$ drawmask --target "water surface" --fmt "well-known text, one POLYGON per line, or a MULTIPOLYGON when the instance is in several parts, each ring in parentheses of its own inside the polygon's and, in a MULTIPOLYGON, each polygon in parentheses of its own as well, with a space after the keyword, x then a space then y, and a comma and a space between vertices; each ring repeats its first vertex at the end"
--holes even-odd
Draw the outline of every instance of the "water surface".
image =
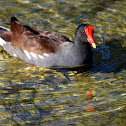
POLYGON ((122 126, 126 125, 126 49, 126 1, 124 0, 117 1, 113 0, 88 1, 84 0, 9 0, 0 0, 0 25, 9 28, 9 25, 11 16, 15 16, 24 24, 29 24, 39 28, 51 31, 54 31, 67 37, 72 40, 74 40, 74 33, 77 26, 82 23, 92 24, 95 30, 94 37, 97 45, 97 49, 93 49, 94 59, 93 67, 87 71, 85 71, 81 68, 79 71, 57 70, 42 68, 36 66, 34 67, 19 59, 9 56, 0 46, 0 119, 0 125, 5 125, 9 126, 16 125, 21 125, 25 126, 29 125, 56 126, 64 126, 68 125, 77 126, 102 126, 100 125, 122 126))

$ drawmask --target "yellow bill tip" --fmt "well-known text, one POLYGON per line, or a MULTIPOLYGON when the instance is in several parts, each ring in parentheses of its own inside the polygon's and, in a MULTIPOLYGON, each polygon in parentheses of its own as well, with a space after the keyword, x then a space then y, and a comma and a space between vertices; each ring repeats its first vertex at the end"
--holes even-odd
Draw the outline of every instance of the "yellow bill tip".
POLYGON ((92 47, 95 48, 96 48, 96 44, 94 43, 92 43, 92 47))

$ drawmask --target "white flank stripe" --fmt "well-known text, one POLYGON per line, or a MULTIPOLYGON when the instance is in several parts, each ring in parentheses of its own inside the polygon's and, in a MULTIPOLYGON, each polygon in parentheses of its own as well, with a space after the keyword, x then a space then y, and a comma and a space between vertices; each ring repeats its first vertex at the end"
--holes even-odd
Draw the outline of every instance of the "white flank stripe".
POLYGON ((14 53, 13 56, 16 57, 18 56, 14 53))
POLYGON ((42 59, 44 59, 44 57, 40 55, 37 55, 42 59))
POLYGON ((31 60, 31 57, 28 51, 26 50, 24 50, 24 52, 29 59, 31 60))
POLYGON ((0 28, 4 29, 8 31, 9 31, 11 30, 2 26, 0 26, 0 28))
POLYGON ((44 53, 43 56, 48 57, 49 55, 50 54, 44 53))
POLYGON ((37 54, 30 52, 31 55, 35 58, 37 58, 37 54))
POLYGON ((7 43, 0 37, 0 45, 2 46, 7 43))

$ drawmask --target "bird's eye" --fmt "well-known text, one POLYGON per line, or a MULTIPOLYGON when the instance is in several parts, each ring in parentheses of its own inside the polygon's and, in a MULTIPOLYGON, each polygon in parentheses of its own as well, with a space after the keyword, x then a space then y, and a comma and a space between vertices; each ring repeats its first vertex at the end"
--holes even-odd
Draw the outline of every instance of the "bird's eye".
POLYGON ((83 35, 85 32, 86 31, 82 31, 83 35))

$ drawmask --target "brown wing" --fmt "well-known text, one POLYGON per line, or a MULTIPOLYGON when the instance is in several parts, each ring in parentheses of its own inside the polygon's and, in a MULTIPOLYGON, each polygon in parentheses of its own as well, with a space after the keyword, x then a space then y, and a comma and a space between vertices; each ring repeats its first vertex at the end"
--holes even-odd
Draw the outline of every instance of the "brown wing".
POLYGON ((62 35, 56 34, 55 32, 51 32, 43 30, 30 26, 23 25, 25 26, 23 27, 25 27, 29 30, 35 34, 39 34, 46 37, 53 39, 59 43, 61 44, 63 42, 67 42, 65 41, 70 42, 71 42, 69 39, 62 35))
POLYGON ((33 29, 27 28, 29 27, 24 27, 16 18, 12 17, 11 22, 11 29, 10 27, 12 34, 11 41, 15 47, 18 47, 22 49, 23 50, 27 50, 27 51, 42 55, 44 53, 54 53, 56 50, 56 45, 55 40, 49 38, 45 36, 43 36, 39 33, 33 29))

